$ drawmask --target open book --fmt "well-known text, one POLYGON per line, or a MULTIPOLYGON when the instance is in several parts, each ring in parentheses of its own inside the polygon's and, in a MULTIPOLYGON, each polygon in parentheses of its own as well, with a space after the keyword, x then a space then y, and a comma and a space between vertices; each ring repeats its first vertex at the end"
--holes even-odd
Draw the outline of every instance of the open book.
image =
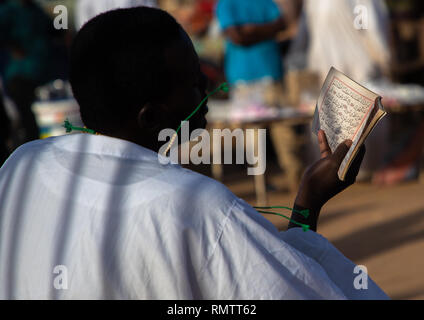
POLYGON ((347 139, 351 139, 353 143, 341 164, 338 173, 340 180, 344 180, 347 172, 360 147, 378 122, 386 113, 381 103, 381 97, 352 80, 342 73, 332 67, 327 76, 318 99, 315 111, 312 127, 312 131, 317 134, 319 129, 324 130, 327 140, 332 152, 334 152, 338 145, 347 139))

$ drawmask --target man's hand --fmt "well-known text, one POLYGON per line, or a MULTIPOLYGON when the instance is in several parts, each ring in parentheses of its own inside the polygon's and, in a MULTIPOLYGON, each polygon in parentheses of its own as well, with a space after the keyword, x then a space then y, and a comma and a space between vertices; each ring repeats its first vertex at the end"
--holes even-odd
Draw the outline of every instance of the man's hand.
POLYGON ((228 28, 224 31, 227 37, 234 43, 238 45, 244 46, 248 46, 265 41, 275 38, 278 32, 286 29, 287 25, 286 18, 281 17, 271 22, 262 24, 246 24, 237 26, 233 26, 228 28))
MULTIPOLYGON (((338 170, 353 141, 347 140, 340 144, 334 152, 332 153, 327 141, 324 131, 320 130, 318 133, 318 139, 321 155, 321 159, 309 167, 303 175, 295 202, 294 209, 299 210, 310 209, 310 217, 306 219, 294 213, 292 214, 292 218, 297 221, 303 223, 310 224, 312 230, 316 230, 316 224, 321 207, 330 199, 354 183, 365 153, 365 146, 362 145, 349 170, 346 176, 345 181, 341 181, 338 177, 338 170)), ((297 225, 290 224, 289 228, 297 225)))
MULTIPOLYGON (((269 23, 267 24, 271 27, 277 32, 284 30, 286 27, 286 20, 281 17, 276 20, 269 23)), ((240 26, 240 28, 244 34, 249 35, 251 35, 255 33, 259 27, 263 26, 264 24, 263 25, 257 24, 245 24, 240 26)))

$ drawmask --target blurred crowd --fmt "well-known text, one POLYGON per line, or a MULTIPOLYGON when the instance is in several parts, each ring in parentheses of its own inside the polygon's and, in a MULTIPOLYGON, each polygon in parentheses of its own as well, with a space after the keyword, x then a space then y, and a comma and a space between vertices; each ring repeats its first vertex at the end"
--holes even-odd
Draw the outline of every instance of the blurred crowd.
MULTIPOLYGON (((390 93, 397 90, 387 90, 398 84, 413 84, 424 87, 424 2, 417 0, 396 1, 392 0, 213 0, 87 0, 70 1, 0 0, 0 164, 4 161, 13 149, 25 142, 39 138, 40 129, 32 107, 35 101, 43 99, 40 89, 60 78, 65 84, 68 75, 67 54, 72 38, 85 22, 99 13, 116 8, 142 5, 159 7, 171 13, 190 35, 200 58, 203 72, 208 76, 210 89, 227 80, 232 88, 229 94, 222 93, 219 98, 230 100, 242 114, 250 110, 259 117, 270 112, 269 106, 282 108, 287 105, 301 108, 314 103, 327 72, 332 65, 358 82, 374 84, 377 88, 390 93), (68 29, 55 30, 53 22, 56 16, 53 9, 60 4, 68 8, 68 29)), ((423 118, 415 115, 396 120, 396 133, 402 132, 400 141, 386 138, 391 134, 387 124, 374 133, 370 143, 379 146, 396 144, 395 149, 382 150, 379 157, 364 162, 364 179, 372 178, 381 183, 392 183, 417 175, 424 137, 423 118)), ((302 156, 305 152, 308 127, 304 125, 273 124, 269 130, 279 165, 287 172, 291 189, 295 189, 305 164, 302 156)), ((64 96, 69 97, 71 91, 65 90, 64 96)), ((416 103, 424 105, 424 100, 416 103)))

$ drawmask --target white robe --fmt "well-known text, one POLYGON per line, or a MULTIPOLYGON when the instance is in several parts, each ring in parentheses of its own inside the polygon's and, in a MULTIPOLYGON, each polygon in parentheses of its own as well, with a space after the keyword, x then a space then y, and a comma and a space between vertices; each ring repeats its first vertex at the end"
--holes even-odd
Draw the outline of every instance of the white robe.
MULTIPOLYGON (((388 12, 383 0, 306 0, 304 4, 304 13, 300 24, 305 24, 309 34, 309 45, 307 61, 307 68, 318 73, 323 81, 332 66, 341 71, 360 83, 371 79, 379 68, 387 66, 389 62, 388 29, 388 12)), ((299 33, 299 37, 304 36, 299 33)), ((304 26, 299 29, 303 30, 304 26)))
POLYGON ((157 7, 157 0, 78 0, 75 11, 75 19, 76 29, 78 30, 88 21, 92 18, 104 12, 119 8, 128 8, 132 7, 141 6, 157 7))
POLYGON ((73 134, 30 142, 17 149, 0 170, 0 299, 288 299, 386 299, 386 295, 372 280, 368 279, 368 289, 357 290, 354 286, 355 264, 347 259, 323 237, 312 231, 303 232, 299 227, 282 233, 248 204, 234 195, 223 184, 174 164, 163 165, 159 163, 157 153, 127 141, 109 137, 86 134, 73 134))

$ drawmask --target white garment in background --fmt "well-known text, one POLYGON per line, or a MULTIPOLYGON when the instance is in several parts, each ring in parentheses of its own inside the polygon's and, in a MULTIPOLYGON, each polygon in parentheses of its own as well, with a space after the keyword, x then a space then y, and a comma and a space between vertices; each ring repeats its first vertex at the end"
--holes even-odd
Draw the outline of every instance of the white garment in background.
POLYGON ((370 278, 367 290, 355 290, 354 285, 354 264, 347 259, 324 238, 313 231, 303 232, 299 227, 280 233, 271 223, 244 201, 238 198, 219 182, 173 164, 163 165, 159 163, 157 153, 130 142, 110 137, 85 134, 74 134, 30 142, 18 148, 0 170, 0 299, 103 299, 107 298, 122 299, 337 299, 351 298, 366 299, 383 299, 388 298, 370 278))
POLYGON ((329 70, 333 66, 358 82, 368 81, 374 74, 376 69, 389 63, 388 31, 388 14, 386 6, 382 0, 305 0, 304 5, 304 13, 301 24, 306 24, 309 38, 309 45, 307 57, 307 69, 319 73, 323 82, 329 70), (366 11, 368 29, 356 29, 355 20, 360 23, 359 14, 366 11))
POLYGON ((76 7, 75 14, 75 19, 76 29, 79 30, 87 21, 101 13, 115 9, 120 8, 127 8, 141 6, 157 7, 157 0, 78 0, 76 7))

